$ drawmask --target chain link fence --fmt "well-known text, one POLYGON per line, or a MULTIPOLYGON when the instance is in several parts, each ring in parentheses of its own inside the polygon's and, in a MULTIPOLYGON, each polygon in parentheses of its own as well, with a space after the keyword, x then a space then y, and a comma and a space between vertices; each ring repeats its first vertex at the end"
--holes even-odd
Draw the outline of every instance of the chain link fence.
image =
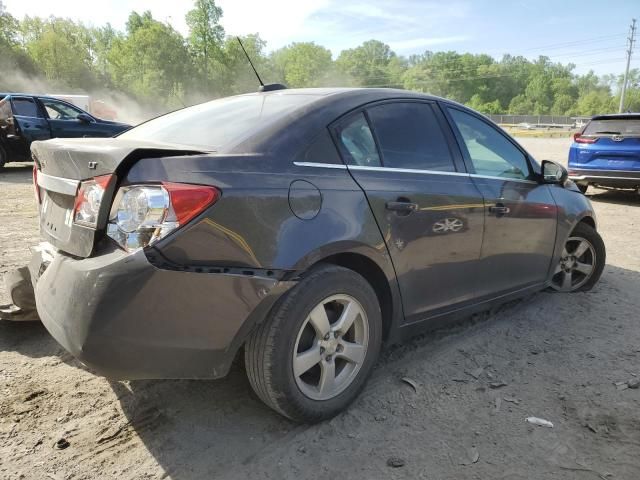
POLYGON ((496 123, 507 125, 514 125, 527 124, 532 126, 545 127, 568 128, 579 128, 586 124, 591 117, 576 117, 566 116, 544 115, 509 115, 511 114, 498 115, 492 114, 487 116, 496 123))

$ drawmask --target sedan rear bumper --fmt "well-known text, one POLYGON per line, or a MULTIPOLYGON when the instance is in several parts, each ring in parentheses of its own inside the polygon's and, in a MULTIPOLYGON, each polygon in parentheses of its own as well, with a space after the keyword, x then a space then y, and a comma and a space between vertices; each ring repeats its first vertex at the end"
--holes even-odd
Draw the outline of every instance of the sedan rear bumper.
POLYGON ((640 187, 640 171, 604 170, 598 170, 576 169, 569 167, 569 179, 579 184, 593 184, 607 187, 622 188, 636 188, 640 187))
POLYGON ((101 375, 119 379, 168 378, 218 378, 226 375, 238 349, 255 324, 263 319, 273 304, 293 283, 265 277, 232 274, 184 272, 156 268, 147 259, 143 251, 127 254, 113 246, 97 256, 84 259, 77 259, 58 253, 49 258, 45 249, 37 250, 29 267, 34 285, 38 313, 48 331, 68 351, 101 375))

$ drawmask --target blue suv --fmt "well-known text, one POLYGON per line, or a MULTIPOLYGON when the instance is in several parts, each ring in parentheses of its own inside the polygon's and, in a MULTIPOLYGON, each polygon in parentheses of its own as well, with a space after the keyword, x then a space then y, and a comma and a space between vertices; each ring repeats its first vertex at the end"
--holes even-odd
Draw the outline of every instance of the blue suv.
POLYGON ((589 185, 612 188, 640 189, 640 114, 626 113, 594 116, 581 132, 574 135, 574 141, 570 148, 568 164, 569 178, 575 182, 584 194, 589 185))

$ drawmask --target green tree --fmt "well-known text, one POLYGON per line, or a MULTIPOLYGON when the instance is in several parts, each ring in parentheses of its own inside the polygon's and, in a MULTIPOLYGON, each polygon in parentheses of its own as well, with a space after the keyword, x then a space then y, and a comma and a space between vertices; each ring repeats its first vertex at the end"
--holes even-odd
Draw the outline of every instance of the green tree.
POLYGON ((293 43, 278 50, 272 53, 271 60, 276 78, 285 83, 290 87, 314 87, 326 85, 330 77, 332 70, 332 63, 331 52, 327 49, 312 42, 304 42, 300 43, 293 43))
POLYGON ((93 60, 91 54, 92 37, 88 29, 81 24, 77 24, 70 20, 52 17, 44 22, 37 22, 26 19, 23 30, 29 32, 30 41, 25 45, 30 56, 44 74, 46 78, 54 84, 69 87, 83 87, 87 88, 95 86, 96 78, 93 69, 93 60))
MULTIPOLYGON (((236 37, 227 37, 221 47, 220 56, 221 60, 216 65, 215 79, 217 84, 217 91, 224 95, 256 91, 258 87, 258 81, 236 37)), ((258 34, 243 36, 241 40, 250 58, 263 81, 267 83, 271 81, 269 66, 264 53, 266 42, 260 38, 258 34)))
POLYGON ((571 112, 574 107, 576 103, 576 99, 568 94, 560 94, 555 97, 554 103, 551 109, 551 114, 556 115, 566 115, 571 112))
POLYGON ((170 26, 154 20, 146 11, 142 16, 133 13, 130 19, 129 34, 123 38, 116 38, 108 54, 109 68, 114 84, 121 89, 132 94, 145 101, 174 108, 184 106, 184 93, 192 71, 189 54, 183 37, 170 26), (137 21, 142 17, 142 22, 137 21))
POLYGON ((389 46, 377 40, 370 40, 355 48, 342 51, 336 61, 336 65, 339 71, 351 79, 351 84, 359 86, 399 86, 402 75, 406 67, 406 61, 397 57, 389 46))
POLYGON ((223 27, 219 23, 223 13, 221 8, 216 5, 215 0, 196 0, 193 9, 186 14, 186 21, 189 28, 189 45, 194 61, 203 76, 205 83, 209 84, 212 64, 222 60, 222 44, 225 36, 223 27))
POLYGON ((512 99, 509 104, 508 111, 509 114, 517 114, 521 115, 532 114, 534 109, 534 103, 523 94, 519 94, 512 99))

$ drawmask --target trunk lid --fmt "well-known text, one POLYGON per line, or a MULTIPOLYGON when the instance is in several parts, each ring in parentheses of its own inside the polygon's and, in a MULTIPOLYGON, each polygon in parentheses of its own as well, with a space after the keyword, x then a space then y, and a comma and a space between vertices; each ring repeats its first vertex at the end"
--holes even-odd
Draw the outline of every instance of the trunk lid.
POLYGON ((34 142, 31 149, 37 170, 36 174, 38 193, 40 200, 40 229, 42 237, 60 250, 78 257, 86 257, 90 256, 97 241, 102 237, 107 221, 118 178, 122 176, 131 165, 141 158, 192 155, 200 152, 158 143, 149 143, 108 138, 109 139, 57 139, 44 142, 34 142), (93 228, 75 224, 73 220, 75 201, 81 182, 103 175, 114 175, 105 190, 100 205, 97 227, 93 228))

